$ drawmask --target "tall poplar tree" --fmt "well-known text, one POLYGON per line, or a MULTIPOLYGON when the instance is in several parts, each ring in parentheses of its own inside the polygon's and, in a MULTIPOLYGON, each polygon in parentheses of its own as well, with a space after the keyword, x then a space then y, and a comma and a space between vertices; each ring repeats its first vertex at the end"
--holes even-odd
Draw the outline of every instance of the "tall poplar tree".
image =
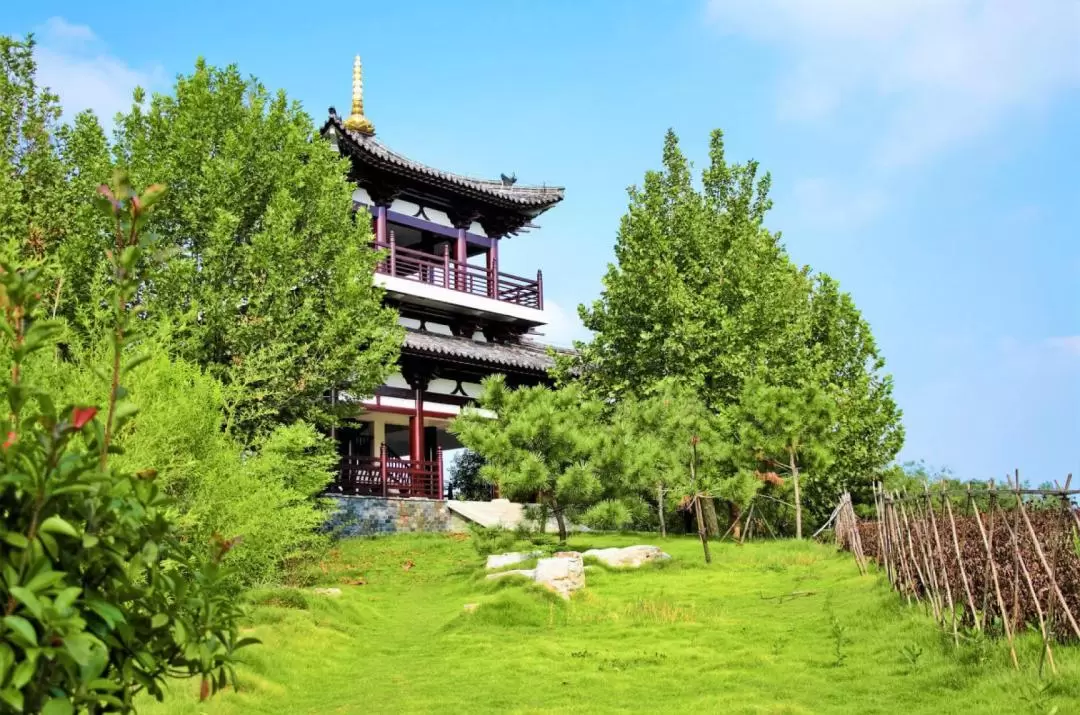
POLYGON ((758 374, 772 386, 798 387, 811 380, 835 403, 831 468, 815 470, 807 485, 808 504, 814 514, 829 509, 840 484, 851 488, 868 481, 894 458, 904 440, 900 412, 892 398, 892 385, 868 325, 850 299, 831 278, 794 265, 776 234, 765 227, 771 177, 754 162, 728 163, 720 130, 711 135, 708 164, 698 185, 672 131, 665 136, 662 170, 647 172, 641 186, 629 189, 629 207, 620 224, 613 263, 609 265, 599 300, 578 309, 584 325, 593 332, 592 342, 577 344, 578 354, 559 358, 559 375, 564 381, 579 380, 594 394, 609 400, 645 395, 657 382, 672 376, 697 389, 711 409, 721 411, 737 405, 742 398, 744 382, 758 374))
POLYGON ((41 260, 52 278, 51 309, 75 329, 73 336, 93 342, 100 329, 101 306, 92 298, 109 279, 102 232, 108 229, 87 199, 116 166, 126 169, 137 186, 161 181, 171 188, 146 226, 169 252, 146 265, 138 299, 154 317, 168 323, 174 353, 207 369, 228 386, 228 425, 245 440, 297 419, 325 424, 333 420, 325 394, 338 386, 363 395, 379 385, 396 361, 402 335, 395 311, 382 305, 382 291, 371 281, 377 257, 370 249, 371 226, 354 218, 347 162, 319 135, 310 117, 282 92, 272 93, 256 80, 242 76, 236 67, 214 68, 199 60, 192 74, 178 77, 172 91, 150 97, 137 89, 131 110, 116 117, 112 143, 93 114, 85 112, 63 125, 58 98, 36 84, 32 42, 0 37, 0 156, 7 170, 0 174, 0 242, 7 252, 41 260))

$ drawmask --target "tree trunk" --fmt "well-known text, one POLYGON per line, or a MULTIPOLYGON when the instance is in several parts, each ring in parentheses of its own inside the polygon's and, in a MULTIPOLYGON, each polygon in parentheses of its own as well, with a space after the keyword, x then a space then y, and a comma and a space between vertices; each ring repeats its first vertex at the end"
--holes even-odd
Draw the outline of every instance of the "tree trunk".
MULTIPOLYGON (((701 499, 700 491, 694 495, 694 504, 699 537, 703 547, 704 555, 706 564, 711 564, 711 555, 702 512, 701 499)), ((697 490, 696 470, 697 450, 696 452, 697 440, 696 435, 691 442, 690 481, 693 488, 697 490)))
POLYGON ((664 493, 663 484, 659 483, 657 486, 658 504, 658 510, 660 537, 666 538, 666 526, 664 508, 664 493))
POLYGON ((715 504, 715 500, 710 496, 704 497, 703 512, 705 521, 707 536, 710 538, 717 538, 721 535, 715 504))
POLYGON ((567 531, 563 509, 559 507, 555 507, 554 512, 558 527, 560 543, 565 543, 567 539, 567 531))
POLYGON ((741 541, 741 508, 735 501, 728 501, 729 525, 732 537, 736 542, 741 541))
POLYGON ((698 528, 698 532, 703 548, 706 565, 711 563, 711 556, 709 544, 707 536, 700 495, 696 495, 694 499, 696 518, 698 528))
POLYGON ((799 471, 796 465, 794 450, 789 450, 789 466, 793 479, 795 506, 796 528, 796 539, 802 539, 802 509, 800 489, 799 471))
POLYGON ((540 507, 539 532, 542 535, 546 533, 546 529, 549 516, 549 509, 547 504, 543 503, 540 507))

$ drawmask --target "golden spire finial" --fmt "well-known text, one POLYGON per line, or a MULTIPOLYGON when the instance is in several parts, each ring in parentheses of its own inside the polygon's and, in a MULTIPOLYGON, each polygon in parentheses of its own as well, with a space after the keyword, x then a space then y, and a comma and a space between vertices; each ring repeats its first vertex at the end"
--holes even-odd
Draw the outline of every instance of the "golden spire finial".
POLYGON ((351 113, 344 123, 346 129, 368 135, 374 135, 374 124, 364 116, 363 107, 363 91, 362 68, 360 56, 356 55, 354 61, 353 69, 352 100, 351 113))

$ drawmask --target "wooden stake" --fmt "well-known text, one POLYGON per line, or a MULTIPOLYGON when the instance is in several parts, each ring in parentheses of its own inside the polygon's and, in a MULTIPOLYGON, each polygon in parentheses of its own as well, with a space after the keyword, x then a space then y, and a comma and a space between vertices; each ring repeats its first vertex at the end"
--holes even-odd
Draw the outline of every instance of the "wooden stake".
POLYGON ((897 515, 895 494, 888 494, 886 503, 887 507, 887 514, 890 526, 890 539, 894 542, 893 553, 898 565, 897 573, 902 591, 908 604, 911 604, 911 592, 914 588, 914 580, 911 575, 910 568, 903 538, 902 538, 897 515))
POLYGON ((1011 542, 1027 586, 1030 597, 1035 605, 1041 634, 1043 640, 1044 648, 1040 657, 1041 659, 1048 656, 1052 671, 1056 674, 1056 667, 1050 645, 1050 637, 1042 607, 1035 589, 1028 569, 1021 553, 1018 534, 1009 529, 1011 542))
POLYGON ((962 582, 973 622, 977 630, 981 630, 975 605, 958 541, 954 517, 948 497, 943 492, 942 499, 946 508, 951 530, 953 544, 960 572, 962 582))
MULTIPOLYGON (((915 552, 913 541, 911 535, 911 528, 903 501, 900 501, 900 509, 908 546, 908 550, 911 555, 913 565, 918 576, 919 584, 925 593, 928 590, 927 579, 919 565, 919 560, 915 552)), ((915 595, 917 600, 921 600, 919 590, 915 588, 915 595)), ((927 599, 932 603, 932 599, 927 599)))
POLYGON ((704 551, 704 556, 706 564, 711 564, 711 554, 705 527, 700 498, 700 493, 694 498, 696 517, 699 535, 704 551))
POLYGON ((664 508, 664 492, 663 483, 661 482, 657 484, 658 502, 658 511, 660 535, 662 538, 666 538, 666 526, 664 508))
POLYGON ((937 570, 933 553, 929 527, 929 519, 923 512, 925 504, 920 500, 913 503, 913 507, 918 509, 918 519, 915 523, 918 528, 920 546, 925 567, 928 574, 931 597, 934 603, 935 614, 939 623, 944 623, 945 613, 945 605, 941 587, 938 581, 937 570))
POLYGON ((1022 498, 1019 502, 1019 510, 1031 538, 1037 555, 1042 566, 1050 581, 1052 590, 1056 595, 1066 617, 1076 636, 1080 639, 1080 627, 1077 623, 1059 586, 1053 571, 1049 564, 1038 540, 1035 531, 1027 514, 1022 498))
MULTIPOLYGON (((1000 588, 996 564, 994 560, 990 542, 983 527, 977 504, 973 501, 974 514, 990 566, 991 575, 1005 633, 1009 644, 1011 657, 1015 669, 1019 669, 1017 657, 1013 640, 1013 630, 1010 626, 1000 588)), ((996 503, 992 497, 991 507, 996 503)))
POLYGON ((948 612, 952 624, 954 644, 959 647, 959 638, 955 608, 948 577, 948 573, 937 525, 931 496, 927 485, 925 491, 925 497, 933 531, 935 549, 941 568, 948 612))

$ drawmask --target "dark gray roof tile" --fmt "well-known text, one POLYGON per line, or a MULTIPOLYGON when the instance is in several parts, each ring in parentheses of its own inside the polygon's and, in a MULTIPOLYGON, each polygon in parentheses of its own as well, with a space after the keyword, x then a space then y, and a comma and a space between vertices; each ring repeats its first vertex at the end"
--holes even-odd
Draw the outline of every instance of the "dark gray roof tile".
POLYGON ((373 136, 366 135, 348 130, 336 113, 331 113, 322 130, 324 134, 332 127, 339 136, 345 138, 351 150, 362 154, 384 167, 458 189, 491 200, 525 209, 546 209, 563 199, 565 191, 563 187, 507 185, 500 180, 488 180, 469 177, 440 170, 410 159, 386 147, 373 136))
POLYGON ((547 346, 529 341, 518 343, 502 343, 480 342, 467 338, 449 336, 420 330, 408 329, 406 335, 404 346, 407 350, 513 368, 535 372, 546 372, 554 365, 554 361, 547 352, 547 346))

